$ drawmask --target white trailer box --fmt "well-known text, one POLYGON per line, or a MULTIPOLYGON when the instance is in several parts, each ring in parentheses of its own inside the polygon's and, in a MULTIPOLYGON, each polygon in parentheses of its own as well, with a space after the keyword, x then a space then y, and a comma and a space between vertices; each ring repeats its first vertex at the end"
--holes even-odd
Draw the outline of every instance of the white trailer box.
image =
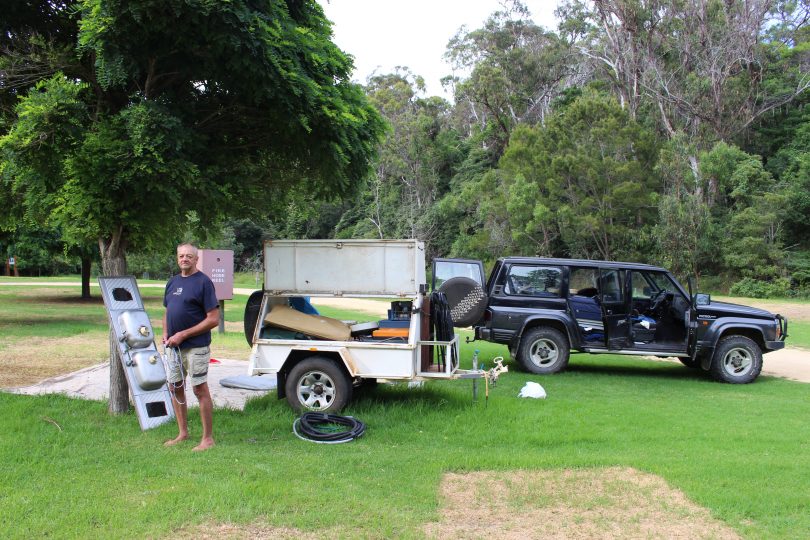
MULTIPOLYGON (((482 378, 487 374, 483 370, 459 370, 458 337, 452 333, 433 339, 426 289, 424 243, 417 240, 272 240, 264 244, 264 289, 260 295, 252 296, 246 309, 246 321, 253 322, 250 313, 258 314, 253 332, 249 375, 277 375, 279 398, 286 397, 293 408, 326 411, 338 411, 351 399, 352 389, 367 380, 406 381, 437 379, 482 378), (349 339, 323 339, 324 332, 309 330, 333 325, 328 335, 346 335, 340 329, 341 321, 301 313, 289 318, 291 299, 300 297, 375 298, 388 299, 397 320, 364 321, 348 326, 349 339), (376 323, 387 328, 372 331, 376 323)), ((380 301, 383 309, 390 304, 380 301)))

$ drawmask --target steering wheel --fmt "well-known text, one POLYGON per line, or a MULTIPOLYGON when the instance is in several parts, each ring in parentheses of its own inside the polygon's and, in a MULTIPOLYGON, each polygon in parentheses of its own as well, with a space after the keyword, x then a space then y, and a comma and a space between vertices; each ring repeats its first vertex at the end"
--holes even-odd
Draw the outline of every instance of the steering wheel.
POLYGON ((654 314, 658 314, 662 309, 669 298, 670 294, 666 289, 661 289, 656 295, 651 298, 651 302, 650 306, 649 311, 654 314))

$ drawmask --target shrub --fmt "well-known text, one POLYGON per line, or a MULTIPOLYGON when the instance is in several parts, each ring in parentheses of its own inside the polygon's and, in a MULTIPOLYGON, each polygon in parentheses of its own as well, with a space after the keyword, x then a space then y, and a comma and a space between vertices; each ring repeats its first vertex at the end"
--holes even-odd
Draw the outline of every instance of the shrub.
POLYGON ((791 283, 789 279, 785 278, 778 278, 771 281, 765 281, 747 277, 731 285, 730 292, 733 295, 757 298, 780 297, 787 297, 796 296, 797 291, 791 288, 791 283))

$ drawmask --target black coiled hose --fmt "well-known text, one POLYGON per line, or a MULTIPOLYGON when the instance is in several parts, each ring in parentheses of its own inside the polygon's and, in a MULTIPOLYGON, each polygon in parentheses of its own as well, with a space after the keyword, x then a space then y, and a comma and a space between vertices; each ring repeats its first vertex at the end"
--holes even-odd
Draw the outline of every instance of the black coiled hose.
MULTIPOLYGON (((433 339, 437 341, 452 341, 455 335, 451 312, 445 292, 436 291, 431 294, 430 305, 433 339)), ((444 369, 446 365, 446 347, 437 347, 437 358, 441 367, 444 369)), ((456 364, 455 352, 455 348, 450 348, 452 356, 451 361, 452 365, 456 364)))
POLYGON ((348 442, 363 435, 366 427, 364 423, 352 417, 316 412, 308 412, 301 415, 293 424, 293 431, 299 438, 312 442, 327 444, 335 444, 348 442), (344 426, 348 429, 340 430, 335 426, 344 426))

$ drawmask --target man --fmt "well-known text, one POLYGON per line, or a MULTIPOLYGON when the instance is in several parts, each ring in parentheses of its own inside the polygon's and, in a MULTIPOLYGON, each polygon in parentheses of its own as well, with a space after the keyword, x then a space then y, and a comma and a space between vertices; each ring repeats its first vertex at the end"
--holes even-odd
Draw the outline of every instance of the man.
POLYGON ((213 405, 207 381, 207 375, 210 359, 211 329, 219 324, 218 304, 213 283, 207 275, 197 269, 198 251, 196 247, 188 243, 177 246, 177 258, 180 274, 173 276, 166 285, 164 300, 165 311, 163 319, 163 343, 168 348, 178 348, 184 371, 176 363, 167 375, 179 431, 178 437, 165 442, 165 446, 172 446, 188 439, 187 411, 184 374, 188 373, 191 386, 199 403, 203 433, 200 443, 192 450, 201 452, 214 446, 212 427, 212 413, 213 405))

